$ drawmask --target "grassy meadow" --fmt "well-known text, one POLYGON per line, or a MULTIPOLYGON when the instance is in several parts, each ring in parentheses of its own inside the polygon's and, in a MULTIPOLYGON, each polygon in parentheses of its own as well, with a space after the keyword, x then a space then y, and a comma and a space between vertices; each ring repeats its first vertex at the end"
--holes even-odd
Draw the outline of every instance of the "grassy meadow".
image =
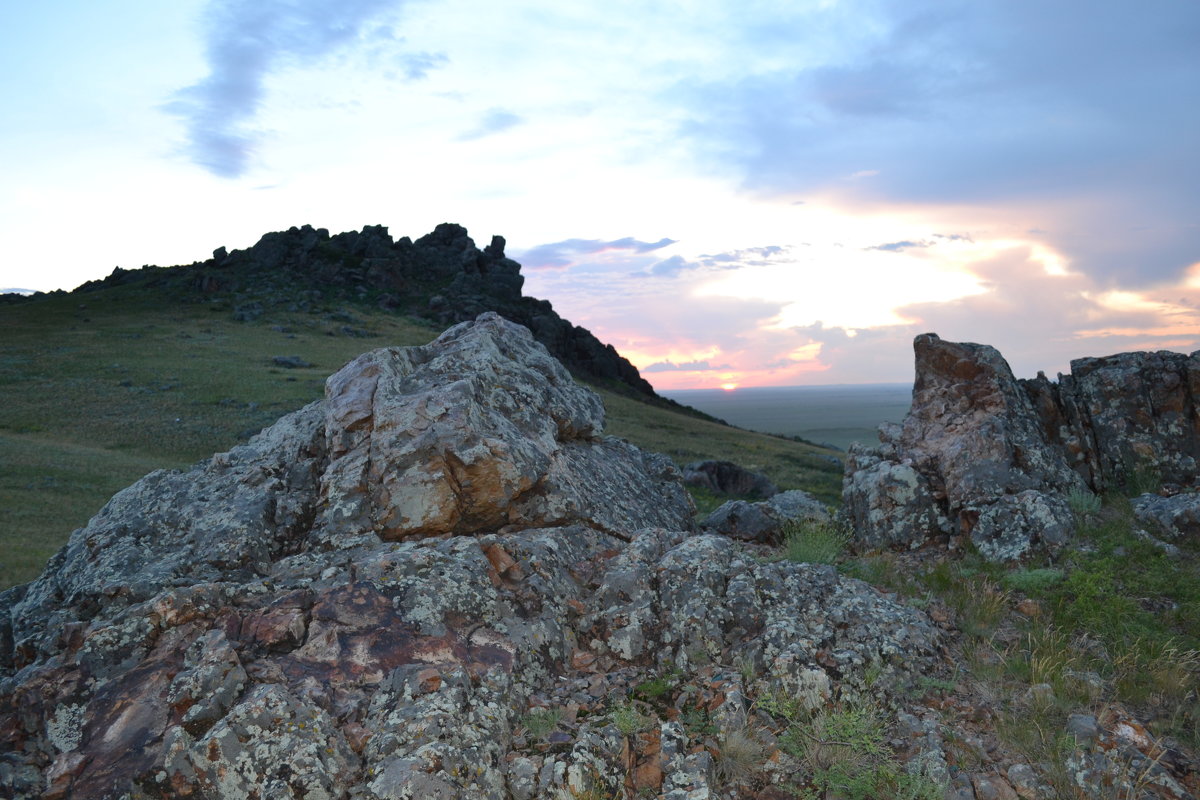
MULTIPOLYGON (((117 491, 155 468, 182 468, 233 446, 286 413, 322 396, 325 378, 358 354, 375 347, 425 344, 441 331, 422 322, 370 308, 334 306, 318 312, 270 312, 251 322, 235 321, 230 302, 186 303, 141 286, 121 286, 0 306, 0 588, 32 579, 72 530, 84 524, 117 491), (274 364, 275 356, 296 357, 313 366, 288 368, 274 364)), ((724 458, 764 472, 783 488, 806 488, 831 504, 840 497, 841 467, 831 452, 783 439, 721 426, 599 389, 609 412, 607 432, 668 455, 681 465, 702 458, 724 458)))

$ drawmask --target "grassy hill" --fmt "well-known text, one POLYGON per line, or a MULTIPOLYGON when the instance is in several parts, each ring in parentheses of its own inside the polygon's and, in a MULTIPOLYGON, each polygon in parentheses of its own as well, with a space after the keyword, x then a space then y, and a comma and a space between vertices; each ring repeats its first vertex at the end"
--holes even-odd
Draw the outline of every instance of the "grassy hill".
MULTIPOLYGON (((359 353, 378 347, 425 344, 441 332, 427 323, 365 306, 339 304, 309 312, 270 311, 250 322, 235 321, 229 301, 183 302, 157 289, 134 284, 0 305, 0 556, 0 588, 33 579, 49 556, 117 491, 155 468, 181 468, 231 447, 284 414, 322 395, 325 378, 359 353), (287 367, 274 362, 275 357, 295 357, 311 366, 287 367)), ((841 468, 833 452, 792 441, 736 429, 655 406, 596 386, 608 409, 607 432, 672 457, 679 464, 706 458, 723 458, 763 472, 783 488, 805 488, 832 504, 840 497, 841 468)))

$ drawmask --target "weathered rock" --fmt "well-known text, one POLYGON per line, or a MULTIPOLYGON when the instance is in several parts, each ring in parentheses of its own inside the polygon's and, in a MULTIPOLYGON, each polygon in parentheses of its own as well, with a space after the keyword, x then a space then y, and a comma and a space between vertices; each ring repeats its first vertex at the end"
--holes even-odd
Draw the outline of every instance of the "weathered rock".
POLYGON ((854 448, 847 459, 844 486, 845 512, 861 544, 870 547, 914 548, 939 535, 967 534, 984 555, 994 560, 1015 559, 1035 547, 1057 548, 1072 531, 1073 517, 1066 498, 1073 492, 1107 490, 1148 471, 1187 486, 1197 479, 1196 454, 1200 452, 1200 420, 1192 391, 1200 385, 1200 354, 1138 353, 1071 362, 1073 373, 1052 384, 1043 377, 1018 382, 997 350, 985 345, 945 342, 933 334, 922 334, 915 339, 916 371, 912 408, 902 425, 881 428, 881 448, 854 448))
MULTIPOLYGON (((677 471, 665 460, 601 435, 603 408, 520 328, 492 314, 417 349, 376 351, 352 362, 328 381, 326 399, 287 416, 248 443, 183 473, 156 472, 118 495, 58 553, 39 580, 0 595, 0 794, 6 797, 319 798, 548 798, 596 789, 611 797, 634 772, 666 793, 702 791, 714 768, 701 733, 672 721, 637 754, 609 716, 609 694, 669 672, 689 681, 662 702, 709 713, 726 729, 751 713, 744 679, 803 698, 808 703, 896 696, 938 657, 939 633, 924 615, 826 567, 757 560, 736 540, 689 530, 692 508, 677 471), (570 711, 541 748, 517 750, 523 713, 549 695, 570 711)), ((778 507, 804 507, 801 497, 778 507)))
POLYGON ((689 463, 682 469, 684 481, 687 485, 700 487, 716 493, 740 495, 760 499, 766 499, 779 493, 779 488, 764 475, 743 468, 733 462, 709 460, 689 463))
POLYGON ((1041 376, 1021 384, 1035 401, 1048 439, 1059 444, 1072 464, 1096 492, 1123 487, 1143 473, 1168 482, 1193 486, 1198 474, 1197 459, 1200 455, 1200 351, 1190 355, 1163 351, 1126 353, 1100 358, 1073 359, 1070 375, 1060 375, 1056 385, 1041 376))
POLYGON ((700 526, 734 538, 761 543, 778 543, 786 524, 803 520, 826 522, 831 521, 831 515, 825 505, 802 490, 789 490, 775 495, 766 501, 752 503, 744 500, 732 500, 721 505, 702 520, 700 526))
POLYGON ((1149 494, 1142 495, 1131 501, 1136 518, 1150 528, 1152 532, 1169 540, 1185 538, 1195 539, 1200 538, 1200 493, 1190 492, 1169 497, 1149 494))
POLYGON ((1078 746, 1065 760, 1065 767, 1080 797, 1098 800, 1115 795, 1119 796, 1171 800, 1194 800, 1195 796, 1187 785, 1194 785, 1194 768, 1181 755, 1150 734, 1145 727, 1118 708, 1109 708, 1101 715, 1094 740, 1080 741, 1078 746))

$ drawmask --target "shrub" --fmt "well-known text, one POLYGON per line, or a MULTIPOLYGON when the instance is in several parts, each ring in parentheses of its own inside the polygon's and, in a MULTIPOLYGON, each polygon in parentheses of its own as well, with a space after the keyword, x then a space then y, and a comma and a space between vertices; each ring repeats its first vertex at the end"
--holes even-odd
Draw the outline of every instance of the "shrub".
POLYGON ((722 741, 716 763, 717 773, 722 782, 726 784, 743 782, 748 779, 764 765, 766 752, 764 746, 748 730, 731 730, 722 741))
POLYGON ((831 564, 835 563, 849 541, 849 536, 843 528, 834 523, 805 520, 786 524, 783 531, 783 541, 784 557, 788 560, 802 563, 831 564))
POLYGON ((520 723, 528 732, 531 738, 538 740, 543 740, 556 728, 562 716, 562 709, 541 708, 532 710, 521 718, 520 723))
POLYGON ((1067 497, 1067 501, 1071 510, 1078 517, 1099 513, 1102 505, 1100 498, 1085 488, 1075 488, 1070 491, 1067 497))

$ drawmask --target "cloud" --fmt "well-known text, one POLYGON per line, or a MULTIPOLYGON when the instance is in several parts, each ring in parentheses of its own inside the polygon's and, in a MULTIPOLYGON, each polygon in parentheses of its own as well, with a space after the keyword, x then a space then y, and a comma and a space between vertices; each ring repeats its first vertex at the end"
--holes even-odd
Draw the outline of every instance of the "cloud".
POLYGON ((907 240, 866 247, 865 250, 875 250, 891 252, 903 252, 909 249, 921 249, 931 247, 934 243, 927 241, 916 242, 907 240))
MULTIPOLYGON (((192 161, 218 177, 235 178, 246 173, 263 137, 252 123, 265 97, 265 81, 273 71, 294 63, 311 63, 357 40, 364 26, 384 11, 398 7, 402 0, 212 0, 206 11, 206 57, 210 72, 202 81, 177 91, 164 109, 183 120, 186 127, 186 152, 192 161)), ((433 60, 423 66, 415 62, 410 69, 416 74, 435 65, 433 60)))
POLYGON ((625 237, 615 240, 583 239, 575 238, 539 245, 514 254, 514 258, 525 267, 532 269, 562 269, 570 266, 578 261, 580 256, 594 255, 616 250, 627 250, 637 254, 643 254, 675 244, 678 240, 670 239, 665 237, 655 242, 645 242, 632 237, 625 237))
POLYGON ((1200 206, 1195 189, 1200 182, 1200 161, 1194 157, 1195 130, 1200 127, 1200 4, 1154 0, 1148 8, 1114 0, 1099 0, 1082 13, 1078 4, 1057 0, 986 0, 952 3, 924 0, 896 4, 848 0, 782 23, 806 59, 767 61, 756 70, 717 80, 682 82, 672 90, 690 109, 679 133, 697 147, 697 161, 724 175, 733 166, 751 191, 780 198, 817 195, 848 208, 923 208, 998 228, 1045 230, 1046 243, 1103 280, 1141 287, 1174 277, 1200 258, 1200 206), (821 39, 833 28, 838 47, 821 50, 821 39))
POLYGON ((657 277, 677 277, 681 272, 698 268, 701 264, 694 262, 689 262, 681 256, 675 255, 654 264, 649 268, 648 272, 633 273, 638 276, 647 275, 657 277))
POLYGON ((499 133, 512 128, 524 122, 523 118, 516 114, 500 108, 491 108, 486 111, 477 126, 471 130, 459 136, 456 140, 464 142, 476 140, 499 133))
POLYGON ((712 365, 706 360, 675 363, 670 361, 656 362, 640 369, 642 373, 676 372, 681 371, 726 371, 734 368, 729 364, 717 365, 712 365))
POLYGON ((756 266, 771 263, 774 257, 788 255, 790 248, 774 245, 741 249, 715 254, 703 254, 699 257, 701 265, 735 269, 745 266, 756 266))

